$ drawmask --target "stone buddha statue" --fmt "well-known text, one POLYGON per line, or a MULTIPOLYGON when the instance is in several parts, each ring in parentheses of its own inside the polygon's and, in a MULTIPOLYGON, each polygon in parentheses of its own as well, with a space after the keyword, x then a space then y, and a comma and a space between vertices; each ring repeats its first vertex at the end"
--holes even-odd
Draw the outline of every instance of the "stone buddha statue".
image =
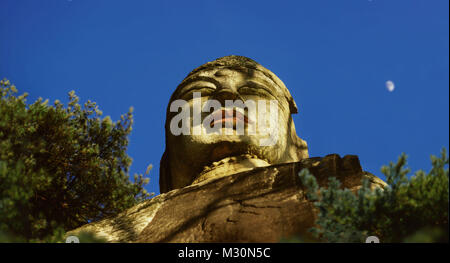
POLYGON ((306 142, 297 136, 292 116, 298 109, 288 89, 276 75, 251 59, 240 56, 226 56, 205 64, 195 69, 184 79, 171 96, 166 115, 166 148, 160 163, 160 195, 140 203, 116 216, 88 224, 69 232, 68 235, 77 235, 82 232, 91 232, 111 242, 279 242, 282 238, 296 236, 308 236, 308 229, 314 225, 316 216, 315 205, 306 198, 305 189, 298 176, 301 170, 307 168, 316 178, 319 186, 326 186, 330 177, 334 177, 341 181, 343 187, 355 192, 361 187, 363 178, 367 178, 373 187, 383 187, 385 183, 370 173, 363 171, 357 156, 348 155, 341 158, 338 154, 309 158, 306 142))
MULTIPOLYGON (((166 148, 161 160, 160 171, 160 189, 162 193, 213 178, 279 163, 296 162, 309 156, 306 142, 297 136, 292 116, 299 111, 290 93, 282 81, 272 72, 251 59, 240 56, 226 56, 205 64, 195 69, 184 79, 171 96, 167 110, 165 130, 166 134, 166 148), (196 91, 203 103, 212 100, 218 102, 217 118, 214 122, 222 129, 220 133, 210 134, 206 132, 195 134, 194 129, 198 128, 190 120, 187 135, 181 134, 174 135, 171 129, 171 122, 178 112, 171 112, 171 106, 175 100, 184 100, 191 114, 195 112, 193 95, 196 91), (249 113, 241 107, 241 111, 226 107, 226 101, 253 102, 267 102, 269 108, 269 101, 275 102, 276 108, 266 115, 266 120, 257 119, 261 110, 258 106, 252 118, 248 118, 249 113), (248 129, 249 125, 257 126, 265 121, 271 125, 277 130, 272 144, 260 145, 266 135, 256 130, 254 134, 249 134, 248 129), (225 131, 227 121, 231 130, 236 130, 236 124, 240 120, 245 127, 245 133, 239 134, 225 131)), ((198 123, 202 123, 208 116, 208 112, 202 112, 198 123)))

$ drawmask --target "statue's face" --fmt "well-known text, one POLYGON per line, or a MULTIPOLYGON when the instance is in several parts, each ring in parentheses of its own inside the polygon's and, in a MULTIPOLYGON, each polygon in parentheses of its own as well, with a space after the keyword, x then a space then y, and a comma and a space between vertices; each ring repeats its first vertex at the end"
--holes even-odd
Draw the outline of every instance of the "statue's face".
MULTIPOLYGON (((220 103, 220 108, 215 107, 200 113, 200 122, 195 123, 189 122, 189 135, 176 135, 168 131, 168 148, 172 164, 181 173, 184 167, 189 170, 201 171, 203 167, 227 157, 251 154, 270 163, 278 163, 284 156, 286 152, 290 113, 289 108, 289 103, 283 95, 280 87, 275 84, 271 79, 258 70, 237 70, 218 68, 214 68, 198 72, 193 75, 178 88, 172 101, 179 100, 186 101, 191 115, 198 110, 198 99, 194 100, 194 92, 201 94, 202 110, 207 101, 215 100, 220 103), (252 101, 255 103, 253 109, 226 107, 226 100, 232 103, 237 100, 244 103, 252 101), (259 106, 265 103, 265 111, 259 106), (266 129, 261 129, 263 122, 266 129), (261 113, 266 119, 261 119, 261 113)), ((181 182, 172 182, 181 186, 189 184, 192 178, 181 178, 176 175, 177 171, 172 170, 172 176, 181 182)), ((168 121, 172 120, 179 112, 171 112, 168 117, 168 121)))

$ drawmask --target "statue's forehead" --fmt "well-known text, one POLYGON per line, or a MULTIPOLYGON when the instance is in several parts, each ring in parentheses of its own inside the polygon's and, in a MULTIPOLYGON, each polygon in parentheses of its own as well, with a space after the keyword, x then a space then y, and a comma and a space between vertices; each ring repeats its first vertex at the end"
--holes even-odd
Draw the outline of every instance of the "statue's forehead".
POLYGON ((202 70, 192 75, 193 76, 207 76, 215 78, 228 77, 247 80, 248 79, 257 79, 264 82, 268 85, 273 86, 277 86, 277 84, 270 78, 265 75, 261 71, 249 68, 243 67, 230 68, 222 67, 216 67, 218 68, 213 68, 202 70))
POLYGON ((211 68, 213 69, 202 70, 193 75, 202 76, 210 76, 215 78, 228 77, 240 78, 249 79, 260 78, 264 81, 268 81, 271 85, 275 85, 275 84, 271 79, 267 77, 263 74, 260 71, 248 68, 211 68))
POLYGON ((260 84, 273 91, 277 95, 282 95, 282 90, 280 86, 269 77, 261 71, 249 68, 234 68, 218 67, 216 68, 212 68, 204 69, 193 74, 184 79, 177 89, 174 93, 174 96, 181 89, 193 83, 200 81, 208 81, 218 85, 223 81, 231 82, 237 85, 242 84, 248 81, 256 82, 260 84))

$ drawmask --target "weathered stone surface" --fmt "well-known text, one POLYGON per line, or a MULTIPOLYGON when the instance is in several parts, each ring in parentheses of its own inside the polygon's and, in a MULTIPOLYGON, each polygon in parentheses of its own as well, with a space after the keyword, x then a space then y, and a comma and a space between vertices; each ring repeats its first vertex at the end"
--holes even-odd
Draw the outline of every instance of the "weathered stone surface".
POLYGON ((298 234, 305 234, 315 221, 315 210, 312 203, 307 200, 297 172, 307 167, 317 178, 320 185, 326 185, 328 177, 337 177, 345 188, 355 190, 359 188, 363 177, 368 177, 374 185, 384 185, 381 180, 363 171, 356 156, 348 156, 341 158, 337 155, 329 155, 323 158, 309 158, 307 143, 297 135, 292 115, 298 112, 297 105, 284 83, 271 71, 251 59, 240 56, 226 56, 200 66, 189 74, 172 94, 166 113, 166 148, 160 162, 160 190, 162 194, 148 201, 139 204, 115 217, 86 225, 67 234, 76 234, 81 231, 91 231, 111 242, 273 242, 298 234), (201 121, 191 121, 186 133, 174 133, 172 121, 180 120, 178 113, 185 119, 201 109, 202 99, 218 103, 212 112, 196 115, 201 121), (274 108, 267 112, 265 107, 247 107, 244 101, 268 105, 275 101, 274 108), (179 101, 184 100, 182 114, 171 108, 179 101), (218 123, 219 133, 207 133, 207 128, 218 123), (237 134, 239 124, 248 130, 237 134), (234 106, 227 105, 227 101, 242 102, 234 106), (266 124, 274 129, 265 129, 266 124), (207 117, 216 117, 212 121, 207 117), (193 133, 194 129, 202 133, 193 133))
POLYGON ((190 73, 180 84, 172 94, 167 107, 165 129, 166 148, 160 162, 160 192, 163 193, 190 185, 203 179, 247 171, 255 167, 262 167, 281 163, 296 162, 309 157, 307 143, 297 135, 292 115, 298 112, 297 106, 287 87, 275 74, 252 59, 240 56, 226 56, 202 65, 190 73), (187 116, 198 117, 198 122, 188 120, 187 116), (180 101, 186 102, 179 113, 180 101), (217 127, 216 132, 208 131, 212 126, 217 127), (183 133, 179 130, 180 126, 185 127, 183 133), (219 168, 215 165, 226 164, 219 168))
POLYGON ((308 158, 299 162, 273 165, 266 167, 260 167, 244 172, 207 180, 162 194, 150 200, 137 205, 114 218, 106 219, 96 223, 88 224, 67 234, 72 235, 82 231, 90 231, 105 238, 110 242, 277 242, 282 238, 304 233, 312 226, 315 219, 315 214, 312 203, 306 200, 303 187, 297 175, 301 169, 308 168, 316 177, 320 185, 326 185, 328 177, 337 177, 342 183, 343 187, 356 191, 361 185, 362 177, 368 177, 374 186, 383 186, 384 182, 369 173, 363 171, 356 156, 346 156, 342 159, 337 155, 329 155, 322 158, 308 158))

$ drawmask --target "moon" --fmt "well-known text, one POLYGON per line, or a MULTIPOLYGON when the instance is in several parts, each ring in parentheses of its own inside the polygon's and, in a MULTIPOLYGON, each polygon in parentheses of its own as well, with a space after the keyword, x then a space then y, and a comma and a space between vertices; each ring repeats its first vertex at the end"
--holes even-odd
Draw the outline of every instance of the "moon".
POLYGON ((386 81, 385 85, 387 90, 390 92, 393 92, 395 88, 395 83, 394 85, 393 81, 389 80, 387 81, 386 81))

